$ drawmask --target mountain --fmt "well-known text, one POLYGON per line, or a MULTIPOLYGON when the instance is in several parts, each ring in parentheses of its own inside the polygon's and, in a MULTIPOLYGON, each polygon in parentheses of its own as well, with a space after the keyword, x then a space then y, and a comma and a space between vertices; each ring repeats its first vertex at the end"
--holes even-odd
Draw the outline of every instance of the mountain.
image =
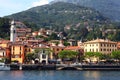
POLYGON ((25 11, 18 13, 7 16, 5 17, 17 20, 24 22, 26 22, 30 24, 35 27, 35 26, 44 27, 51 27, 56 30, 61 31, 63 30, 66 25, 70 25, 74 26, 75 25, 80 24, 84 26, 84 22, 86 22, 87 26, 93 27, 94 26, 102 26, 107 21, 109 21, 109 19, 108 19, 103 16, 97 11, 90 8, 83 7, 73 4, 69 3, 57 2, 59 3, 50 4, 42 6, 35 7, 25 11))
MULTIPOLYGON (((5 17, 6 18, 17 20, 25 23, 25 25, 31 28, 32 28, 33 31, 37 30, 38 31, 40 27, 47 29, 45 28, 50 29, 56 32, 60 32, 60 33, 65 35, 66 39, 74 39, 78 40, 81 39, 85 41, 87 40, 91 40, 97 38, 107 38, 113 40, 120 40, 119 35, 119 33, 113 34, 112 32, 107 34, 105 31, 107 28, 110 29, 114 29, 116 26, 116 24, 114 24, 107 18, 102 15, 97 11, 93 9, 85 7, 82 7, 78 5, 70 3, 58 2, 56 2, 54 3, 42 6, 34 7, 25 11, 10 15, 5 17)), ((0 24, 1 28, 3 27, 0 24)), ((48 39, 45 40, 49 40, 49 37, 48 39)), ((1 23, 3 23, 2 20, 1 23)), ((119 28, 119 25, 118 26, 119 28)))
POLYGON ((75 4, 80 5, 85 7, 89 7, 94 9, 98 11, 104 15, 105 16, 109 18, 114 21, 120 21, 120 14, 119 16, 120 10, 120 0, 55 0, 52 2, 50 3, 62 2, 66 2, 75 4))

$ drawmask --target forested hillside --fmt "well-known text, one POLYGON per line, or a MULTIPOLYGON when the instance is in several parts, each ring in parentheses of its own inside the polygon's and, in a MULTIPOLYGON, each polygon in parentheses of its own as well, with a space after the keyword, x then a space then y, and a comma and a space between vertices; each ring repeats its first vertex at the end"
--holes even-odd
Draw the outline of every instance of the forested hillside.
POLYGON ((86 7, 92 8, 98 11, 104 15, 104 16, 108 17, 112 20, 115 21, 119 21, 120 23, 120 14, 119 16, 120 10, 120 0, 55 0, 52 2, 50 3, 55 3, 60 1, 63 2, 71 3, 86 7))

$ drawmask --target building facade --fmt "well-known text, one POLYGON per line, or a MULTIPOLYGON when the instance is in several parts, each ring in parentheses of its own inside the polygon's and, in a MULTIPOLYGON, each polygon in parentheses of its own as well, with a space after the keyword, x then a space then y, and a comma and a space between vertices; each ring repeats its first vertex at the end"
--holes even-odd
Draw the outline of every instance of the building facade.
POLYGON ((99 52, 103 54, 109 54, 113 51, 117 50, 117 42, 114 42, 109 40, 99 39, 95 39, 97 40, 87 41, 89 42, 84 42, 84 52, 99 52))
POLYGON ((4 48, 0 47, 0 61, 1 59, 6 57, 6 50, 4 48))
POLYGON ((19 42, 14 42, 16 43, 12 43, 11 46, 11 61, 18 61, 20 63, 24 63, 25 57, 25 55, 28 53, 26 52, 30 52, 30 49, 28 49, 29 47, 23 43, 19 42))

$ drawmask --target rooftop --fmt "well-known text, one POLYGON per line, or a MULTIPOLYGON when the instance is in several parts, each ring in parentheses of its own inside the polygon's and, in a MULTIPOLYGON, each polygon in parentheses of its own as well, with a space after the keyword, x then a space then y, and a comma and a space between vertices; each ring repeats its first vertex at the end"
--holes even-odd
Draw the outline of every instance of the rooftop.
POLYGON ((107 39, 95 39, 97 40, 93 40, 85 42, 86 43, 116 43, 118 42, 111 41, 107 39))

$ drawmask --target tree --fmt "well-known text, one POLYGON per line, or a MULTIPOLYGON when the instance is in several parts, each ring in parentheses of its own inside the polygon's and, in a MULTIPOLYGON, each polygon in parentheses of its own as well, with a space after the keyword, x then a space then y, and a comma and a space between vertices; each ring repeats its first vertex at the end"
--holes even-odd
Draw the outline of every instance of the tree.
POLYGON ((70 46, 70 42, 69 44, 66 40, 63 44, 66 46, 70 46))
POLYGON ((26 61, 29 62, 32 60, 35 60, 36 56, 34 52, 30 52, 26 54, 26 61))
POLYGON ((52 33, 49 37, 51 40, 54 39, 59 39, 56 33, 52 33))
POLYGON ((62 50, 64 51, 59 52, 58 57, 62 59, 67 59, 65 58, 70 59, 76 58, 79 53, 74 51, 66 50, 62 50))
POLYGON ((92 56, 99 57, 99 59, 102 55, 102 53, 98 52, 87 52, 85 53, 86 57, 94 57, 92 56))
POLYGON ((90 59, 91 61, 91 58, 94 58, 92 57, 97 58, 99 59, 97 60, 102 59, 102 53, 96 52, 86 52, 85 54, 86 58, 90 59))
POLYGON ((10 20, 6 18, 0 18, 0 38, 10 39, 9 38, 10 30, 9 29, 10 27, 9 22, 10 20))
POLYGON ((120 60, 120 50, 116 51, 114 51, 112 52, 112 56, 115 60, 116 59, 120 60))
POLYGON ((107 60, 111 59, 111 55, 109 54, 101 54, 101 58, 99 59, 103 60, 101 59, 107 60))

